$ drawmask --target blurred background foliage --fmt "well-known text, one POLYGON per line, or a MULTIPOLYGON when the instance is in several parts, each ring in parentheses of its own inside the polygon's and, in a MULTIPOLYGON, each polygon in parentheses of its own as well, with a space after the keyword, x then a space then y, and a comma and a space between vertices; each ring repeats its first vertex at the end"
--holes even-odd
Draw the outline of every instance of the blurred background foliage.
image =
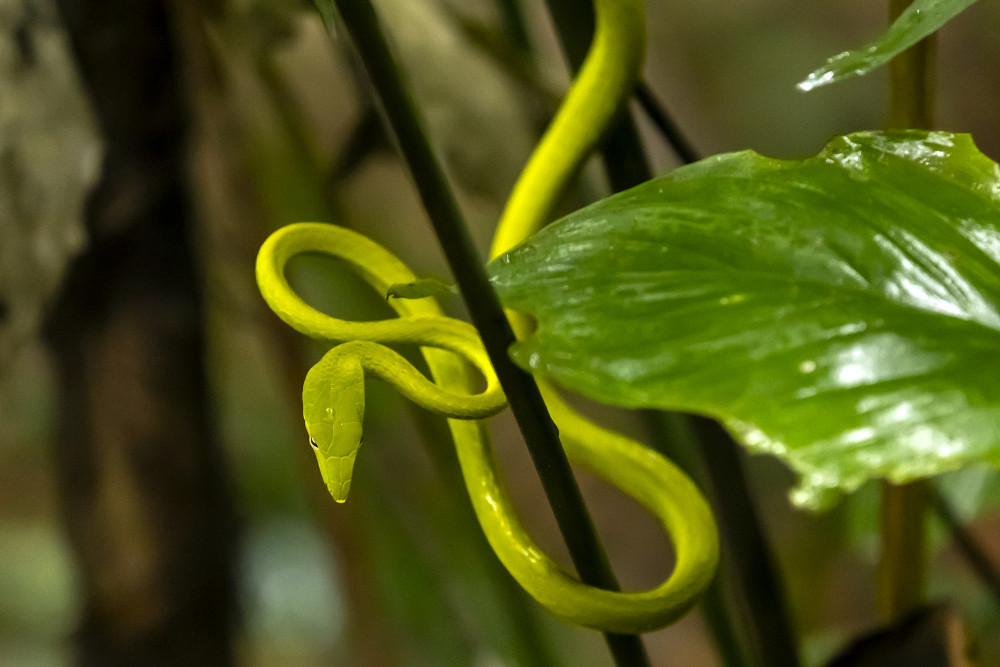
MULTIPOLYGON (((334 507, 320 483, 299 417, 298 394, 303 372, 321 351, 277 322, 257 295, 252 268, 257 246, 270 229, 299 220, 327 220, 357 229, 396 252, 420 274, 447 275, 421 207, 379 124, 377 109, 343 35, 328 35, 308 3, 295 0, 232 0, 210 4, 175 2, 187 93, 195 111, 190 171, 199 211, 199 246, 206 289, 214 405, 244 526, 238 566, 243 617, 238 650, 240 664, 477 665, 534 664, 603 665, 609 662, 600 635, 551 620, 514 586, 484 544, 470 510, 443 427, 377 384, 370 388, 367 434, 350 503, 334 507)), ((98 172, 100 143, 56 13, 46 0, 0 0, 0 664, 57 665, 71 661, 71 638, 80 603, 77 576, 60 530, 50 454, 57 419, 52 370, 36 332, 69 256, 82 246, 81 205, 98 172)), ((879 127, 885 118, 884 72, 804 94, 793 86, 828 56, 864 42, 885 25, 885 7, 865 0, 811 3, 782 0, 676 2, 647 0, 649 40, 645 77, 702 155, 748 148, 779 158, 814 154, 832 135, 879 127)), ((566 84, 566 70, 541 1, 525 0, 523 32, 495 0, 378 0, 377 4, 483 253, 507 192, 566 84)), ((876 552, 877 492, 867 488, 822 516, 792 511, 786 500, 791 476, 775 462, 760 456, 747 464, 782 569, 808 664, 819 664, 844 642, 874 625, 873 568, 876 552)), ((972 133, 985 154, 1000 159, 1000 43, 992 29, 1000 18, 998 3, 979 3, 947 27, 939 37, 938 127, 972 133)), ((649 586, 669 571, 669 545, 650 520, 613 490, 586 476, 583 490, 625 586, 649 586)), ((945 531, 936 530, 931 599, 949 599, 964 612, 984 664, 1000 664, 1000 616, 996 605, 956 555, 945 531)), ((330 262, 302 260, 295 267, 294 281, 313 304, 345 317, 378 318, 390 313, 379 297, 330 262)), ((499 456, 519 504, 543 544, 561 553, 540 488, 508 417, 496 419, 499 456)), ((941 481, 975 535, 1000 559, 997 474, 976 469, 941 481)), ((646 637, 655 664, 712 665, 718 661, 698 610, 677 625, 646 637)), ((566 211, 607 192, 598 171, 590 169, 565 204, 566 211)), ((639 115, 647 148, 659 172, 676 166, 676 158, 639 115)), ((591 406, 593 411, 638 433, 628 416, 591 406)))

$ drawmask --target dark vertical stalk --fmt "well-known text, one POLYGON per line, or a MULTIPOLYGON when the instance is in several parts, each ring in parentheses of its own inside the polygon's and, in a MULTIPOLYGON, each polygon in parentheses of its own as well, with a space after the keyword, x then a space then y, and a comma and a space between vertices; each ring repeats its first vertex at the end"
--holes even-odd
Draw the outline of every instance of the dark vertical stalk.
MULTIPOLYGON (((931 35, 897 56, 888 65, 889 84, 888 99, 888 115, 886 126, 891 129, 931 129, 934 123, 934 62, 936 50, 936 35, 931 35)), ((911 4, 911 0, 889 0, 889 15, 890 21, 894 20, 911 4)))
POLYGON ((59 0, 58 4, 106 146, 102 176, 86 207, 87 249, 72 262, 46 323, 45 336, 55 361, 60 421, 54 455, 63 517, 82 585, 83 609, 76 640, 76 662, 85 665, 231 664, 233 627, 237 609, 235 576, 236 524, 221 452, 212 427, 205 359, 205 327, 200 275, 193 243, 195 223, 186 175, 186 143, 190 109, 181 91, 179 59, 167 2, 118 0, 59 0))
MULTIPOLYGON (((585 506, 580 491, 558 439, 558 434, 532 377, 514 365, 506 353, 515 340, 498 298, 491 286, 440 164, 432 151, 413 100, 403 83, 369 0, 338 0, 335 4, 376 91, 401 153, 408 166, 443 251, 460 289, 473 323, 479 331, 530 453, 574 564, 582 581, 607 589, 617 589, 618 585, 585 506)), ((637 636, 605 634, 618 665, 647 664, 641 642, 637 636)))
POLYGON ((723 540, 723 571, 732 570, 737 600, 746 611, 741 617, 754 664, 760 667, 779 665, 792 667, 799 664, 795 629, 786 603, 781 577, 747 482, 739 449, 727 432, 715 421, 693 415, 692 420, 709 485, 723 540))
POLYGON ((516 49, 523 52, 529 49, 529 39, 524 19, 524 15, 520 0, 495 0, 500 14, 505 34, 516 49))
POLYGON ((664 106, 660 103, 647 83, 643 80, 637 88, 636 97, 643 111, 672 149, 683 164, 690 164, 700 159, 696 150, 674 121, 664 106))
MULTIPOLYGON (((927 573, 927 519, 931 489, 929 481, 922 480, 901 485, 883 481, 880 514, 880 527, 882 546, 878 567, 878 597, 880 610, 886 622, 900 621, 924 603, 927 573)), ((933 124, 933 65, 936 38, 932 35, 902 53, 889 63, 889 107, 887 128, 931 128, 933 124)), ((907 0, 889 0, 890 20, 894 20, 911 3, 907 0)))
POLYGON ((932 492, 931 502, 937 516, 947 529, 960 553, 969 566, 994 598, 994 604, 1000 606, 1000 576, 988 553, 969 531, 964 527, 960 518, 944 496, 939 492, 932 492))
POLYGON ((929 482, 924 479, 915 482, 899 485, 884 481, 881 486, 880 519, 881 550, 877 567, 878 593, 878 606, 884 621, 890 623, 901 621, 924 604, 927 579, 927 555, 928 547, 926 522, 930 488, 929 482))

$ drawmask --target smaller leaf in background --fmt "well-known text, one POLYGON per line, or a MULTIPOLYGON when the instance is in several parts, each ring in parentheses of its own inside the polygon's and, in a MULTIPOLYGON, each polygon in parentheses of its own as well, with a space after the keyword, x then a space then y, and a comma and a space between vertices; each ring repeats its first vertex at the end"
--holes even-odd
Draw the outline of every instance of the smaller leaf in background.
POLYGON ((328 33, 333 34, 335 29, 335 8, 333 0, 312 0, 312 3, 317 11, 328 33))
POLYGON ((915 0, 892 24, 889 29, 874 41, 862 48, 841 53, 829 59, 825 65, 811 73, 806 79, 797 85, 801 90, 808 91, 820 86, 840 81, 856 76, 864 75, 883 65, 900 53, 936 31, 977 0, 915 0))
POLYGON ((592 205, 548 227, 489 266, 505 306, 533 314, 540 324, 535 334, 512 348, 512 356, 524 367, 594 399, 622 406, 683 410, 717 417, 749 450, 777 455, 801 476, 792 501, 814 509, 878 476, 900 483, 981 462, 1000 464, 1000 167, 978 151, 968 135, 909 131, 859 133, 836 139, 814 158, 776 161, 748 151, 709 158, 592 205))

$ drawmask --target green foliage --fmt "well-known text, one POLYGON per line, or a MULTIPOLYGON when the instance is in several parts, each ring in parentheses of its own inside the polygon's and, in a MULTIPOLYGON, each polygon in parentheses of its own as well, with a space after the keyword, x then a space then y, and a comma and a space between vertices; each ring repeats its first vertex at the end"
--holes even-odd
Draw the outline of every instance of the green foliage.
POLYGON ((538 333, 512 350, 519 364, 590 397, 613 404, 685 410, 718 417, 751 450, 779 455, 801 476, 793 500, 814 508, 876 476, 902 482, 983 461, 1000 463, 1000 330, 1000 167, 980 153, 967 135, 910 131, 890 134, 860 133, 835 139, 818 156, 799 161, 772 160, 749 151, 715 156, 588 207, 547 228, 490 266, 506 306, 536 315, 538 333))
POLYGON ((313 0, 312 3, 320 17, 327 31, 332 34, 335 30, 336 18, 335 7, 332 0, 313 0))
POLYGON ((895 21, 888 30, 871 43, 859 49, 841 53, 829 59, 824 66, 814 71, 803 81, 798 84, 799 88, 805 91, 824 85, 867 73, 887 63, 894 57, 936 31, 977 0, 915 0, 895 21))
POLYGON ((401 283, 390 285, 387 290, 387 298, 414 299, 429 297, 438 297, 445 298, 457 293, 457 288, 453 285, 435 277, 425 277, 409 283, 401 283))

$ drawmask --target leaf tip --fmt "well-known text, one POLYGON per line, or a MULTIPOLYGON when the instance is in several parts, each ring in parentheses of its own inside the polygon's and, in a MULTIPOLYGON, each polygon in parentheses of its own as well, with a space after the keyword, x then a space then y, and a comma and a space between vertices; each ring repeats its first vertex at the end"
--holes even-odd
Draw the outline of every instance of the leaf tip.
POLYGON ((407 283, 398 283, 390 285, 386 291, 386 299, 417 299, 431 297, 447 297, 458 292, 456 287, 436 278, 423 278, 407 283))
POLYGON ((795 85, 801 92, 808 92, 816 88, 833 82, 835 76, 833 72, 827 68, 823 67, 809 74, 807 78, 795 85))
POLYGON ((313 4, 328 34, 333 35, 335 32, 335 12, 332 0, 313 0, 313 4))

